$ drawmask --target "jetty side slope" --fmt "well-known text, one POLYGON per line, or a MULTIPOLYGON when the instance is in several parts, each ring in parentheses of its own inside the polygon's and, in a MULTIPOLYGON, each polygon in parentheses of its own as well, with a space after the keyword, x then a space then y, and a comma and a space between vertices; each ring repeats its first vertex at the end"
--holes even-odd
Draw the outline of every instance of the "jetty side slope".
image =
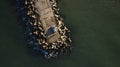
POLYGON ((18 12, 20 17, 25 24, 26 31, 27 33, 28 39, 27 41, 29 46, 35 51, 36 51, 44 56, 46 59, 55 58, 59 56, 65 55, 70 53, 71 51, 72 42, 70 36, 70 30, 64 25, 63 20, 61 17, 61 15, 59 13, 59 7, 58 9, 56 0, 16 0, 18 12))

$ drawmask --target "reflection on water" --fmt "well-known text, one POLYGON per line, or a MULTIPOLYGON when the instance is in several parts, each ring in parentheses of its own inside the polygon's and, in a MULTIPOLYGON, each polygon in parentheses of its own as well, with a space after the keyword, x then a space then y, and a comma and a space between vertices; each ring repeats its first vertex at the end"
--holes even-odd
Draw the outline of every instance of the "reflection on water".
POLYGON ((119 55, 120 57, 119 50, 120 52, 119 46, 120 48, 120 41, 119 43, 120 37, 120 30, 119 32, 120 26, 120 18, 120 10, 119 5, 120 7, 120 1, 118 0, 72 0, 60 0, 59 4, 62 14, 65 19, 65 23, 71 30, 72 37, 74 46, 71 56, 60 58, 51 63, 47 62, 41 57, 36 56, 29 54, 25 45, 26 45, 25 38, 25 34, 21 24, 17 20, 16 14, 13 7, 10 4, 7 0, 2 0, 0 3, 0 9, 1 7, 0 14, 0 58, 0 66, 3 67, 40 67, 38 66, 45 67, 49 67, 47 66, 54 67, 72 67, 74 66, 79 67, 77 66, 86 67, 120 67, 119 60, 120 60, 119 55))

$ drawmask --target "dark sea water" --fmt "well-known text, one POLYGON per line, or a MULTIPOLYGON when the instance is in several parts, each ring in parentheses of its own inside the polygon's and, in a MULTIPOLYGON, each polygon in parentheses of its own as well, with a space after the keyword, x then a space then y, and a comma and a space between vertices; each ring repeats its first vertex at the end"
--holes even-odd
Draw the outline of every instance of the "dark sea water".
POLYGON ((10 0, 1 0, 0 3, 0 67, 120 67, 120 1, 118 0, 60 0, 59 4, 61 11, 62 14, 64 18, 65 23, 71 31, 73 43, 73 50, 70 56, 65 57, 56 59, 52 62, 48 62, 40 56, 35 56, 32 54, 28 52, 26 45, 25 38, 26 38, 24 29, 23 28, 20 21, 17 20, 16 12, 15 11, 15 7, 11 5, 11 4, 10 0))

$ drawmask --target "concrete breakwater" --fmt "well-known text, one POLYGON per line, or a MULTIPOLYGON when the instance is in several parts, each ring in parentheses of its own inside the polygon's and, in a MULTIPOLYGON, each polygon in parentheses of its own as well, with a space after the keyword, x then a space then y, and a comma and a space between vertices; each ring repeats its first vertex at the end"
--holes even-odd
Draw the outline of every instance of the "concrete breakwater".
POLYGON ((18 12, 20 16, 20 17, 25 24, 27 26, 25 26, 28 36, 28 44, 36 51, 40 52, 44 57, 48 59, 51 58, 55 58, 55 57, 70 53, 71 49, 71 42, 72 42, 70 38, 69 33, 70 32, 66 26, 64 25, 63 20, 60 15, 59 12, 59 7, 58 9, 56 0, 17 0, 17 6, 18 12))

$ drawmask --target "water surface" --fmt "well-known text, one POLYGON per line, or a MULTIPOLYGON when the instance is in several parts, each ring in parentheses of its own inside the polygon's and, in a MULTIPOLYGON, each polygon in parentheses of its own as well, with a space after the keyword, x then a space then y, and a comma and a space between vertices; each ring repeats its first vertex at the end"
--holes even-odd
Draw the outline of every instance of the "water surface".
POLYGON ((17 18, 16 13, 14 8, 8 0, 1 0, 0 3, 0 9, 1 7, 0 14, 0 67, 120 67, 120 57, 119 59, 120 53, 120 27, 120 1, 118 0, 60 0, 59 4, 62 14, 64 18, 65 23, 71 31, 73 43, 73 50, 71 56, 66 57, 57 59, 54 61, 50 63, 45 60, 40 56, 35 56, 29 53, 25 45, 26 45, 25 38, 25 32, 22 27, 21 22, 17 20, 17 18))

